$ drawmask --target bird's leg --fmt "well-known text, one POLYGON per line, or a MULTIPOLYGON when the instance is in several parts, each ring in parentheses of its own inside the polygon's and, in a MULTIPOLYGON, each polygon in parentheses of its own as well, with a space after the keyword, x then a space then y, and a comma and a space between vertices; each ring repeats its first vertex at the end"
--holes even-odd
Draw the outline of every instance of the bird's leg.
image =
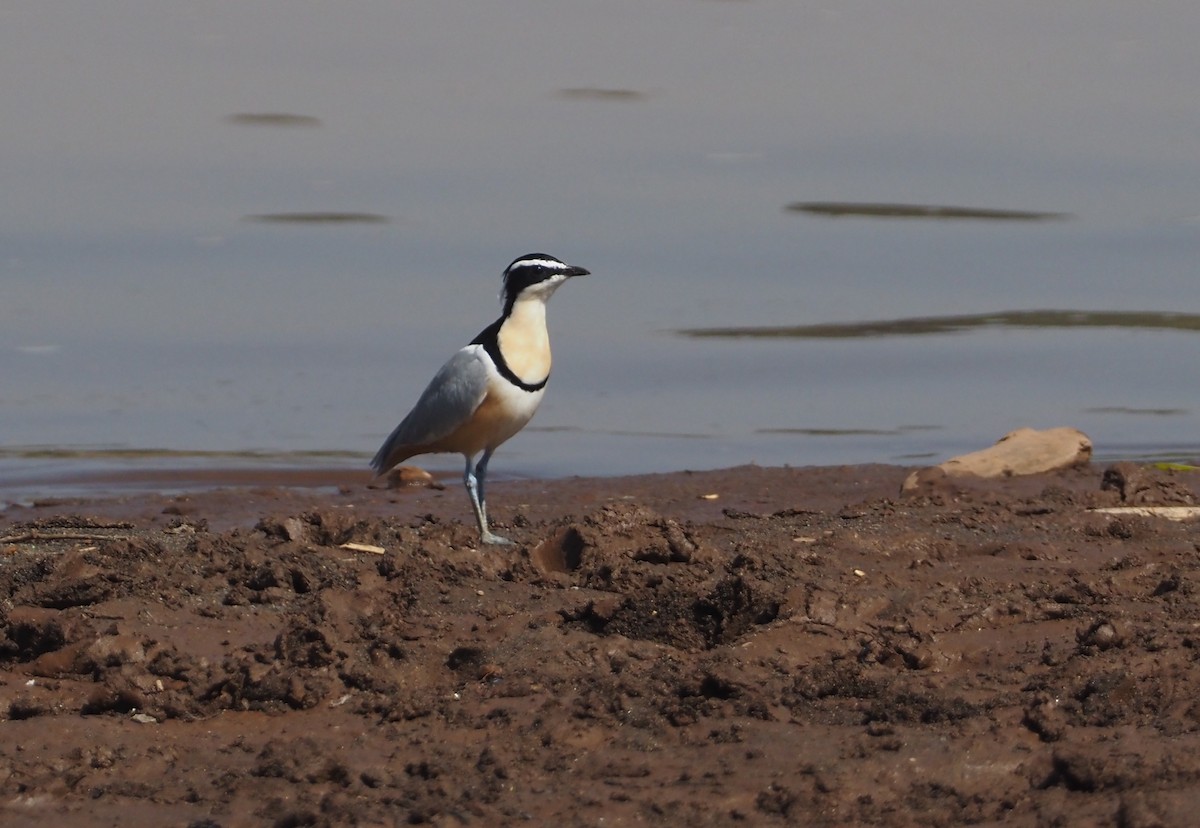
POLYGON ((464 484, 470 499, 481 535, 486 531, 486 517, 481 504, 478 491, 479 487, 473 469, 472 457, 468 455, 466 459, 466 464, 463 479, 464 484))
POLYGON ((472 470, 472 458, 467 457, 464 478, 464 484, 470 497, 475 514, 480 533, 481 541, 486 544, 503 545, 511 544, 512 541, 493 533, 489 530, 486 510, 485 487, 487 464, 492 452, 487 449, 478 463, 472 470))

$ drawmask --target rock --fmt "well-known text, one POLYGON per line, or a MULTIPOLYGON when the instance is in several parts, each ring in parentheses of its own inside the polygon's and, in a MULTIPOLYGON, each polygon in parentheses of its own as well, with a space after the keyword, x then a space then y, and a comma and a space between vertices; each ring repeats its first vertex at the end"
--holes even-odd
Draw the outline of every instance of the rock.
POLYGON ((297 542, 302 542, 307 538, 308 532, 308 527, 303 521, 296 517, 288 517, 282 523, 282 528, 284 536, 289 540, 297 542))
POLYGON ((1129 462, 1117 462, 1104 470, 1100 490, 1116 492, 1125 505, 1161 505, 1166 504, 1193 505, 1196 501, 1195 495, 1184 482, 1173 478, 1170 473, 1148 466, 1142 466, 1129 462))
POLYGON ((937 466, 914 471, 904 482, 902 491, 912 491, 927 482, 949 477, 974 476, 984 478, 993 478, 1035 474, 1085 464, 1091 459, 1092 445, 1090 439, 1078 429, 1062 427, 1039 431, 1029 428, 1021 428, 1007 434, 992 447, 953 458, 937 466))
POLYGON ((399 466, 387 474, 385 486, 389 489, 412 487, 418 487, 439 489, 444 488, 428 471, 416 466, 399 466))

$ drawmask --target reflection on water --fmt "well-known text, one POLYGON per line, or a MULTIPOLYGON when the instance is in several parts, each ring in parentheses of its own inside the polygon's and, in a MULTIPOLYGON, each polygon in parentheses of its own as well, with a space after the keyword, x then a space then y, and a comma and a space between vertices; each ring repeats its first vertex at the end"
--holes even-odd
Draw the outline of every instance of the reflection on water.
POLYGON ((236 113, 226 117, 227 122, 238 125, 249 126, 292 127, 315 127, 321 125, 321 120, 317 117, 288 113, 236 113))
POLYGON ((1140 408, 1125 406, 1102 406, 1084 409, 1086 413, 1167 417, 1181 416, 1189 413, 1188 409, 1182 408, 1140 408))
POLYGON ((280 213, 256 214, 243 217, 244 221, 271 223, 317 224, 385 224, 391 221, 390 217, 379 214, 363 212, 282 212, 280 213))
POLYGON ((641 101, 647 99, 649 95, 640 91, 629 89, 586 87, 560 89, 558 95, 568 99, 583 100, 616 101, 622 102, 641 101))
POLYGON ((853 217, 958 220, 963 219, 1005 221, 1034 221, 1065 220, 1072 217, 1069 213, 1025 211, 953 206, 892 203, 818 202, 797 202, 787 205, 787 210, 831 217, 853 217))
POLYGON ((204 464, 220 461, 232 462, 239 465, 284 463, 291 464, 328 464, 349 461, 361 466, 362 455, 357 452, 334 450, 264 451, 246 450, 212 451, 100 446, 31 445, 27 446, 0 446, 0 460, 82 460, 122 462, 127 461, 157 461, 166 460, 184 463, 198 462, 204 464))
POLYGON ((796 326, 720 327, 681 329, 675 332, 680 335, 699 338, 814 338, 825 339, 923 335, 955 333, 982 328, 1031 328, 1054 329, 1085 328, 1117 328, 1195 332, 1200 331, 1200 314, 1146 311, 1101 311, 1029 310, 984 314, 910 318, 849 323, 830 323, 796 326))
POLYGON ((757 428, 754 433, 768 435, 784 435, 791 434, 807 436, 833 437, 842 436, 896 436, 926 431, 938 431, 945 427, 938 425, 904 425, 889 429, 817 428, 757 428))

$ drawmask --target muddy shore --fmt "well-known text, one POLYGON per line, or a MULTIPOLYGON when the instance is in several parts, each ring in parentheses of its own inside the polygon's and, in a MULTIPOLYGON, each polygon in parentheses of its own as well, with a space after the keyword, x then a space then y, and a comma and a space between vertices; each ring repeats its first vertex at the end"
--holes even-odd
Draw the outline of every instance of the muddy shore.
POLYGON ((620 478, 495 483, 488 493, 496 528, 519 543, 512 548, 477 548, 465 495, 452 477, 442 489, 371 489, 364 476, 339 473, 234 480, 195 493, 44 502, 0 511, 0 825, 155 826, 629 825, 1189 825, 1200 803, 1200 523, 1092 512, 1110 505, 1195 502, 1200 474, 1127 468, 1129 485, 1105 485, 1105 468, 1094 465, 1055 474, 996 481, 943 481, 901 497, 902 467, 758 468, 620 478))

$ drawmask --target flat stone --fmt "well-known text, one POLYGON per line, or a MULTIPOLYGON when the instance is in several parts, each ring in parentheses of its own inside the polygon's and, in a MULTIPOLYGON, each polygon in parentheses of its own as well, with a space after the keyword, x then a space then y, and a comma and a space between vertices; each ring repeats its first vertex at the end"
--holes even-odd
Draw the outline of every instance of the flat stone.
POLYGON ((935 466, 918 470, 909 475, 902 487, 902 491, 912 491, 927 482, 947 477, 973 476, 983 478, 994 478, 1036 474, 1085 464, 1091 460, 1092 441, 1081 431, 1067 426, 1043 430, 1021 428, 1010 432, 989 448, 956 457, 935 466))

